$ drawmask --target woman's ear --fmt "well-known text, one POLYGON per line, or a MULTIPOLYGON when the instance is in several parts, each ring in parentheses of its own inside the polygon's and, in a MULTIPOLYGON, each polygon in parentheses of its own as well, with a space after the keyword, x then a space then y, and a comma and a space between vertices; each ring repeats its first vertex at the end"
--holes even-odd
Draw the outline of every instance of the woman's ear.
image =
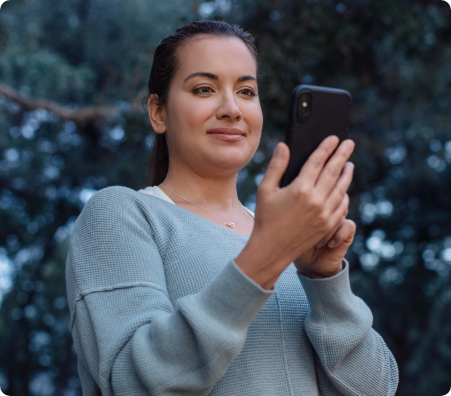
POLYGON ((149 96, 148 103, 148 112, 151 124, 153 129, 156 133, 161 134, 165 133, 167 129, 166 124, 163 113, 163 109, 158 103, 158 97, 155 93, 149 96))

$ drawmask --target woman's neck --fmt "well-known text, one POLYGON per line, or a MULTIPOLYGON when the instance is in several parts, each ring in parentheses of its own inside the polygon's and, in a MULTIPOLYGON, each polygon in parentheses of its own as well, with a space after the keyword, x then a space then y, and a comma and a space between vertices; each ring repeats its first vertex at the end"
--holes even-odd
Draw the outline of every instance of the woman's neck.
POLYGON ((240 203, 238 199, 236 186, 237 180, 237 173, 233 174, 229 177, 221 177, 210 175, 200 175, 190 170, 177 169, 177 173, 169 168, 168 174, 163 182, 164 186, 171 190, 183 199, 199 205, 206 205, 219 211, 225 211, 236 208, 240 203))

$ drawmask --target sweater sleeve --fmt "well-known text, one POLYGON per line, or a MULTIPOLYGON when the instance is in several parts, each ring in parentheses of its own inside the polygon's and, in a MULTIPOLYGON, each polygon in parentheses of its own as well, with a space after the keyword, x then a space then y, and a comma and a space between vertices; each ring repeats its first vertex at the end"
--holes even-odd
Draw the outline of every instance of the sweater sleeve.
POLYGON ((338 274, 332 277, 324 279, 310 279, 302 275, 298 274, 309 301, 311 310, 306 319, 305 326, 307 334, 316 352, 316 367, 318 384, 322 396, 391 396, 395 394, 398 383, 398 369, 395 359, 380 335, 372 327, 373 316, 367 305, 351 292, 349 277, 349 265, 345 260, 345 268, 338 274))
POLYGON ((168 296, 162 258, 138 200, 131 202, 120 202, 111 198, 111 191, 102 190, 89 201, 76 223, 72 236, 66 269, 68 298, 71 314, 71 330, 79 361, 79 370, 84 396, 167 395, 206 395, 223 375, 231 362, 241 351, 251 322, 264 303, 275 292, 264 290, 244 274, 232 259, 210 284, 197 293, 180 298, 174 307, 168 296))

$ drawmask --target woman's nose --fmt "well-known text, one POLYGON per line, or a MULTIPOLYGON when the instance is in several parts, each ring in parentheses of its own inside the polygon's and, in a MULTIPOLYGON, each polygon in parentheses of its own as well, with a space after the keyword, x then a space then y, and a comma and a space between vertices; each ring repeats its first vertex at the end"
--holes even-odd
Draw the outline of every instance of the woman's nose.
POLYGON ((233 120, 239 120, 242 116, 241 110, 236 103, 233 94, 226 94, 222 95, 220 105, 217 111, 216 116, 218 119, 229 118, 233 120))

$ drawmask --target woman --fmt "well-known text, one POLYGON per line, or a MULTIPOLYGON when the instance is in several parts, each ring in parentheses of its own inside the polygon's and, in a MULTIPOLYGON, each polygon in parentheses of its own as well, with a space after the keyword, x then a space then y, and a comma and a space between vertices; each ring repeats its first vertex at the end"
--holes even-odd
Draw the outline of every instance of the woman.
POLYGON ((236 189, 237 174, 252 158, 258 147, 262 128, 262 114, 258 97, 256 53, 252 37, 237 27, 221 22, 195 22, 181 28, 165 39, 156 50, 150 78, 148 107, 151 124, 157 135, 151 171, 151 186, 138 192, 122 187, 113 187, 102 190, 87 203, 74 228, 67 264, 67 287, 71 316, 71 329, 79 359, 79 370, 84 396, 137 395, 394 395, 397 385, 397 367, 392 355, 379 335, 373 330, 371 310, 350 291, 348 267, 344 256, 353 239, 356 224, 346 218, 349 200, 346 192, 352 180, 353 166, 348 161, 354 143, 345 140, 339 147, 337 137, 327 138, 309 159, 294 182, 281 190, 278 186, 289 160, 289 147, 279 142, 258 190, 255 216, 239 202, 236 189))

